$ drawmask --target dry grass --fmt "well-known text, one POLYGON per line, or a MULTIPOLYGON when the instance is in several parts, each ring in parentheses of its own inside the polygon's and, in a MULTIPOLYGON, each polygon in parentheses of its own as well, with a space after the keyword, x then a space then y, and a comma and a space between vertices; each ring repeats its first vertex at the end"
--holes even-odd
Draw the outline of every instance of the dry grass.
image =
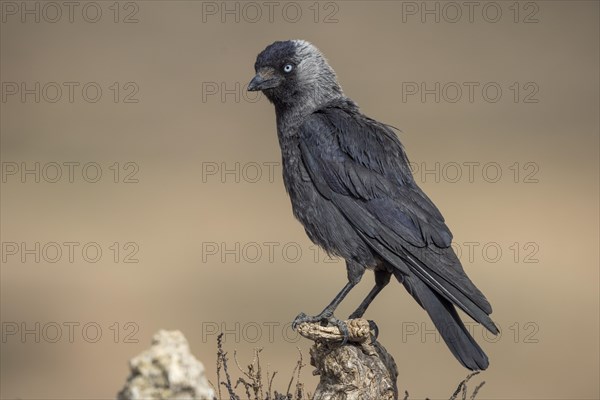
MULTIPOLYGON (((218 396, 215 400, 243 400, 303 400, 312 398, 310 392, 306 392, 304 385, 301 381, 302 368, 306 366, 303 362, 302 354, 298 348, 299 357, 293 370, 285 394, 271 388, 277 371, 271 372, 267 369, 263 375, 260 356, 262 348, 255 349, 252 361, 245 369, 241 367, 234 350, 234 362, 240 374, 234 385, 229 369, 229 358, 223 348, 222 341, 223 333, 217 337, 217 387, 210 382, 218 396), (236 391, 241 387, 245 393, 243 398, 236 391), (225 397, 222 392, 226 392, 225 397)), ((472 378, 481 372, 477 371, 471 373, 463 380, 459 384, 449 400, 464 400, 474 400, 485 383, 485 380, 477 384, 469 395, 467 384, 472 378)), ((403 400, 410 400, 408 391, 406 391, 403 400)))
POLYGON ((263 348, 258 348, 254 350, 254 356, 252 361, 246 368, 242 368, 237 358, 236 352, 234 351, 234 362, 241 375, 237 379, 234 385, 229 370, 229 360, 226 353, 223 349, 222 342, 223 333, 217 337, 217 378, 218 386, 215 388, 214 384, 211 384, 218 395, 218 399, 241 400, 242 398, 237 394, 236 390, 241 386, 245 393, 244 399, 251 400, 302 400, 310 398, 310 393, 305 392, 304 384, 301 381, 301 373, 304 366, 302 354, 298 348, 299 357, 291 374, 290 380, 285 393, 273 390, 273 381, 278 371, 269 372, 268 366, 264 375, 262 370, 260 354, 263 348), (223 397, 222 388, 226 389, 226 397, 223 397))
MULTIPOLYGON (((480 371, 476 371, 471 373, 462 381, 461 381, 456 389, 449 399, 450 400, 457 400, 460 393, 461 397, 461 400, 475 400, 478 393, 485 383, 485 380, 476 385, 471 394, 467 399, 468 393, 467 382, 474 376, 480 373, 480 371)), ((405 391, 405 395, 403 400, 409 400, 409 395, 408 391, 405 391)), ((426 400, 430 400, 427 397, 426 400)))

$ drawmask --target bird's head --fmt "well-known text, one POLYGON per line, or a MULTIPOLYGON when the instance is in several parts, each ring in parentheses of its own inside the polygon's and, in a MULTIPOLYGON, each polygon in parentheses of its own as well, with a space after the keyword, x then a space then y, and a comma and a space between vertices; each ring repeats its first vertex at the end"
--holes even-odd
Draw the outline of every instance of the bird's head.
POLYGON ((272 103, 278 106, 289 107, 294 105, 319 106, 333 99, 343 95, 341 88, 337 82, 335 73, 319 50, 311 43, 301 40, 291 40, 287 41, 277 41, 270 45, 258 55, 255 65, 255 76, 248 85, 248 91, 262 91, 272 103))

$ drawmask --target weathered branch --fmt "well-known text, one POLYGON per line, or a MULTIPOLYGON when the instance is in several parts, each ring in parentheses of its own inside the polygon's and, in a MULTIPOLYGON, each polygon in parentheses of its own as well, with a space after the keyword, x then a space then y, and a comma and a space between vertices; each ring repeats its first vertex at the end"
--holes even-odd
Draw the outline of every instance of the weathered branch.
POLYGON ((338 399, 357 400, 366 400, 373 399, 390 400, 399 398, 396 382, 398 373, 394 359, 379 342, 373 339, 368 321, 361 319, 345 320, 348 327, 349 335, 347 343, 342 345, 342 335, 337 327, 324 327, 315 323, 304 323, 299 325, 298 332, 303 336, 315 342, 311 350, 311 364, 316 367, 314 374, 320 376, 320 381, 316 389, 313 400, 334 400, 338 399))

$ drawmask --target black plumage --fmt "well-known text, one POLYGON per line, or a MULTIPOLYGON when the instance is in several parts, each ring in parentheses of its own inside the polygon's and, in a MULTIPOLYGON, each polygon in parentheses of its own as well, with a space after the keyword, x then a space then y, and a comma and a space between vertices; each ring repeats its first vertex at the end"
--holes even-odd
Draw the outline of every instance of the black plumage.
POLYGON ((371 302, 393 275, 427 312, 452 352, 465 367, 474 370, 486 369, 488 365, 487 357, 465 328, 454 307, 458 307, 494 334, 499 332, 489 316, 492 310, 488 301, 467 276, 451 246, 452 236, 439 210, 417 185, 412 176, 404 149, 391 127, 363 115, 356 104, 344 95, 333 70, 319 51, 310 42, 296 41, 274 42, 258 55, 255 67, 256 73, 247 90, 262 90, 275 106, 278 136, 282 154, 284 183, 290 197, 294 214, 303 225, 309 238, 328 252, 346 259, 349 282, 320 315, 312 317, 300 313, 295 322, 326 320, 345 329, 344 324, 333 316, 333 312, 346 295, 360 280, 366 268, 374 270, 376 285, 350 318, 361 317, 371 302))

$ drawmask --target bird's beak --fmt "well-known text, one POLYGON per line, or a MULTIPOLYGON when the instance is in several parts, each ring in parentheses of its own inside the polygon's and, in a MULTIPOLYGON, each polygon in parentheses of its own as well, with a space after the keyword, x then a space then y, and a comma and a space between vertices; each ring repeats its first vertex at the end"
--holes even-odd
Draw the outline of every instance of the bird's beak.
POLYGON ((250 82, 247 88, 248 91, 256 91, 268 89, 276 87, 280 85, 280 80, 277 76, 273 74, 273 71, 259 71, 255 76, 250 82))

